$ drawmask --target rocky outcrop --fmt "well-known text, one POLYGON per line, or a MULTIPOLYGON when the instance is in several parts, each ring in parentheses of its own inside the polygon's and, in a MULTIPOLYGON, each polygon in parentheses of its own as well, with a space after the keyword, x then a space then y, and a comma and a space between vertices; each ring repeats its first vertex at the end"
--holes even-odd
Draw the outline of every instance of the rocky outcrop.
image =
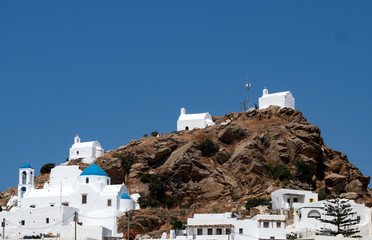
POLYGON ((125 181, 128 188, 131 193, 137 192, 148 193, 148 184, 141 182, 141 176, 147 173, 159 173, 170 172, 170 181, 166 188, 166 195, 176 198, 178 205, 189 205, 196 204, 203 208, 213 209, 218 201, 227 203, 229 209, 240 208, 237 204, 242 203, 247 199, 257 196, 268 197, 272 191, 282 187, 287 187, 317 191, 323 188, 329 196, 351 192, 348 196, 360 202, 369 202, 371 197, 368 188, 370 177, 363 176, 359 170, 349 162, 346 155, 325 146, 319 128, 309 123, 300 111, 287 108, 271 107, 267 109, 238 113, 231 113, 221 117, 214 117, 215 125, 207 128, 161 134, 157 137, 142 138, 131 142, 97 160, 97 164, 102 167, 113 179, 114 184, 125 181), (298 161, 303 161, 312 167, 313 177, 311 182, 302 182, 296 178, 289 182, 276 180, 269 177, 269 163, 275 162, 285 165, 295 177, 297 168, 294 164, 298 161), (134 153, 137 157, 137 161, 132 167, 129 174, 125 174, 120 167, 120 161, 113 156, 115 152, 121 153, 126 151, 134 153), (197 146, 207 138, 211 139, 218 146, 219 151, 210 157, 203 157, 197 146), (266 191, 271 184, 270 192, 266 191))

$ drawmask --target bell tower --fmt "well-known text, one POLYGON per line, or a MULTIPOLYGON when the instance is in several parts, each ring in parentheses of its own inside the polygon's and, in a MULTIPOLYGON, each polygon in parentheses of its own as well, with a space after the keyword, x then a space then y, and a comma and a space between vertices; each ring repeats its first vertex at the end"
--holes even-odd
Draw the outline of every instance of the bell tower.
POLYGON ((19 168, 19 175, 18 194, 18 201, 20 201, 23 197, 25 193, 29 192, 30 189, 34 187, 34 170, 27 161, 23 166, 19 168))

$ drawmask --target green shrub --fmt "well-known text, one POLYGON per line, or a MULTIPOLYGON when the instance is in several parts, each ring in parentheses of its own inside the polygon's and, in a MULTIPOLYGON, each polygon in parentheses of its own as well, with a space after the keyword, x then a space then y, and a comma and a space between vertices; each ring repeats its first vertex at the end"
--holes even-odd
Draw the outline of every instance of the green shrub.
POLYGON ((152 194, 149 194, 145 195, 141 193, 139 199, 138 198, 138 203, 141 209, 152 208, 157 207, 159 204, 159 202, 150 195, 152 194))
POLYGON ((293 176, 289 169, 283 164, 275 161, 273 161, 268 163, 268 175, 275 180, 278 179, 282 181, 286 180, 290 180, 293 179, 293 176))
POLYGON ((241 198, 238 197, 240 196, 234 195, 231 196, 232 200, 232 201, 236 202, 237 201, 241 198))
POLYGON ((151 136, 156 137, 157 137, 159 133, 157 131, 153 131, 152 133, 151 131, 151 136))
POLYGON ((52 168, 56 167, 55 166, 55 163, 48 163, 44 165, 43 165, 40 170, 40 172, 41 174, 50 173, 52 168))
POLYGON ((212 141, 208 138, 207 138, 197 146, 197 150, 198 149, 202 152, 202 156, 204 157, 208 157, 212 156, 219 151, 219 147, 212 141))
POLYGON ((121 161, 121 166, 125 171, 128 175, 132 166, 137 160, 137 158, 135 154, 131 152, 125 151, 127 152, 119 153, 115 153, 113 156, 120 159, 121 161))
POLYGON ((177 231, 182 229, 183 227, 183 222, 181 221, 176 217, 171 217, 170 224, 172 225, 173 229, 177 231))
POLYGON ((143 135, 143 137, 147 138, 148 136, 147 132, 146 134, 143 135))
POLYGON ((318 192, 318 201, 325 200, 327 199, 327 195, 324 189, 320 189, 318 192))
POLYGON ((154 174, 145 173, 147 174, 142 175, 140 180, 142 181, 140 182, 146 183, 150 183, 152 179, 152 175, 154 174))
POLYGON ((269 205, 270 203, 271 202, 267 199, 265 198, 251 198, 253 199, 249 199, 246 203, 246 209, 249 211, 252 207, 256 207, 262 205, 269 205))
POLYGON ((148 188, 150 193, 142 198, 143 206, 147 206, 145 208, 149 207, 153 207, 162 206, 167 208, 171 208, 176 205, 178 201, 174 198, 165 196, 166 188, 168 186, 170 177, 170 173, 169 172, 165 172, 161 174, 148 174, 150 173, 144 174, 141 178, 141 182, 150 184, 148 186, 148 188))
POLYGON ((300 160, 295 162, 295 165, 297 169, 296 174, 296 178, 300 180, 301 182, 310 183, 312 182, 313 172, 311 166, 302 160, 300 160))

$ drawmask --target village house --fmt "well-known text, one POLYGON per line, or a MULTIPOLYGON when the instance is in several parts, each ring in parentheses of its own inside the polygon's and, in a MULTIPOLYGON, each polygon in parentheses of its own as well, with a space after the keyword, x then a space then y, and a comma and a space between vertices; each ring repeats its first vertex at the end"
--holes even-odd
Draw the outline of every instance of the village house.
POLYGON ((200 240, 245 240, 268 239, 286 239, 285 219, 285 215, 257 215, 251 219, 240 219, 232 213, 222 213, 220 214, 194 214, 194 218, 187 218, 187 239, 200 240))

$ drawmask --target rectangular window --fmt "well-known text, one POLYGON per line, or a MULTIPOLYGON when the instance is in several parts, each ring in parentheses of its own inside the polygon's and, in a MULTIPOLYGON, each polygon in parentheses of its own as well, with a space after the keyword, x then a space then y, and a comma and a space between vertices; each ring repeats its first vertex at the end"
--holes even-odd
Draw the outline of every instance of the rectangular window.
POLYGON ((239 228, 239 234, 243 234, 243 228, 239 228))
POLYGON ((87 202, 87 194, 82 194, 82 204, 86 204, 87 202))
POLYGON ((298 202, 298 198, 294 198, 293 201, 294 202, 298 202))
POLYGON ((202 232, 203 229, 202 228, 198 228, 197 231, 197 235, 203 235, 203 230, 202 232))
POLYGON ((111 199, 107 199, 107 206, 110 206, 108 207, 112 206, 112 200, 111 199))
POLYGON ((49 224, 49 218, 46 218, 46 223, 49 224))
POLYGON ((50 207, 54 207, 55 205, 55 203, 50 203, 50 207))
POLYGON ((225 229, 225 234, 228 235, 230 234, 230 229, 228 228, 225 229))
POLYGON ((290 198, 288 198, 287 201, 287 203, 290 203, 290 198))
POLYGON ((208 228, 208 232, 207 230, 208 235, 213 235, 213 229, 212 228, 208 228))
POLYGON ((216 231, 216 235, 222 235, 222 228, 217 228, 216 231))
POLYGON ((281 222, 277 222, 276 224, 278 229, 279 228, 281 227, 281 222))
POLYGON ((309 200, 310 204, 312 202, 314 202, 314 200, 315 199, 311 198, 309 200))
POLYGON ((269 228, 269 222, 263 222, 263 228, 269 228))
POLYGON ((30 208, 35 208, 36 206, 37 205, 34 204, 30 205, 30 208))
POLYGON ((25 225, 25 220, 21 220, 21 225, 25 225))
POLYGON ((65 206, 69 206, 69 202, 63 202, 62 205, 65 206))

